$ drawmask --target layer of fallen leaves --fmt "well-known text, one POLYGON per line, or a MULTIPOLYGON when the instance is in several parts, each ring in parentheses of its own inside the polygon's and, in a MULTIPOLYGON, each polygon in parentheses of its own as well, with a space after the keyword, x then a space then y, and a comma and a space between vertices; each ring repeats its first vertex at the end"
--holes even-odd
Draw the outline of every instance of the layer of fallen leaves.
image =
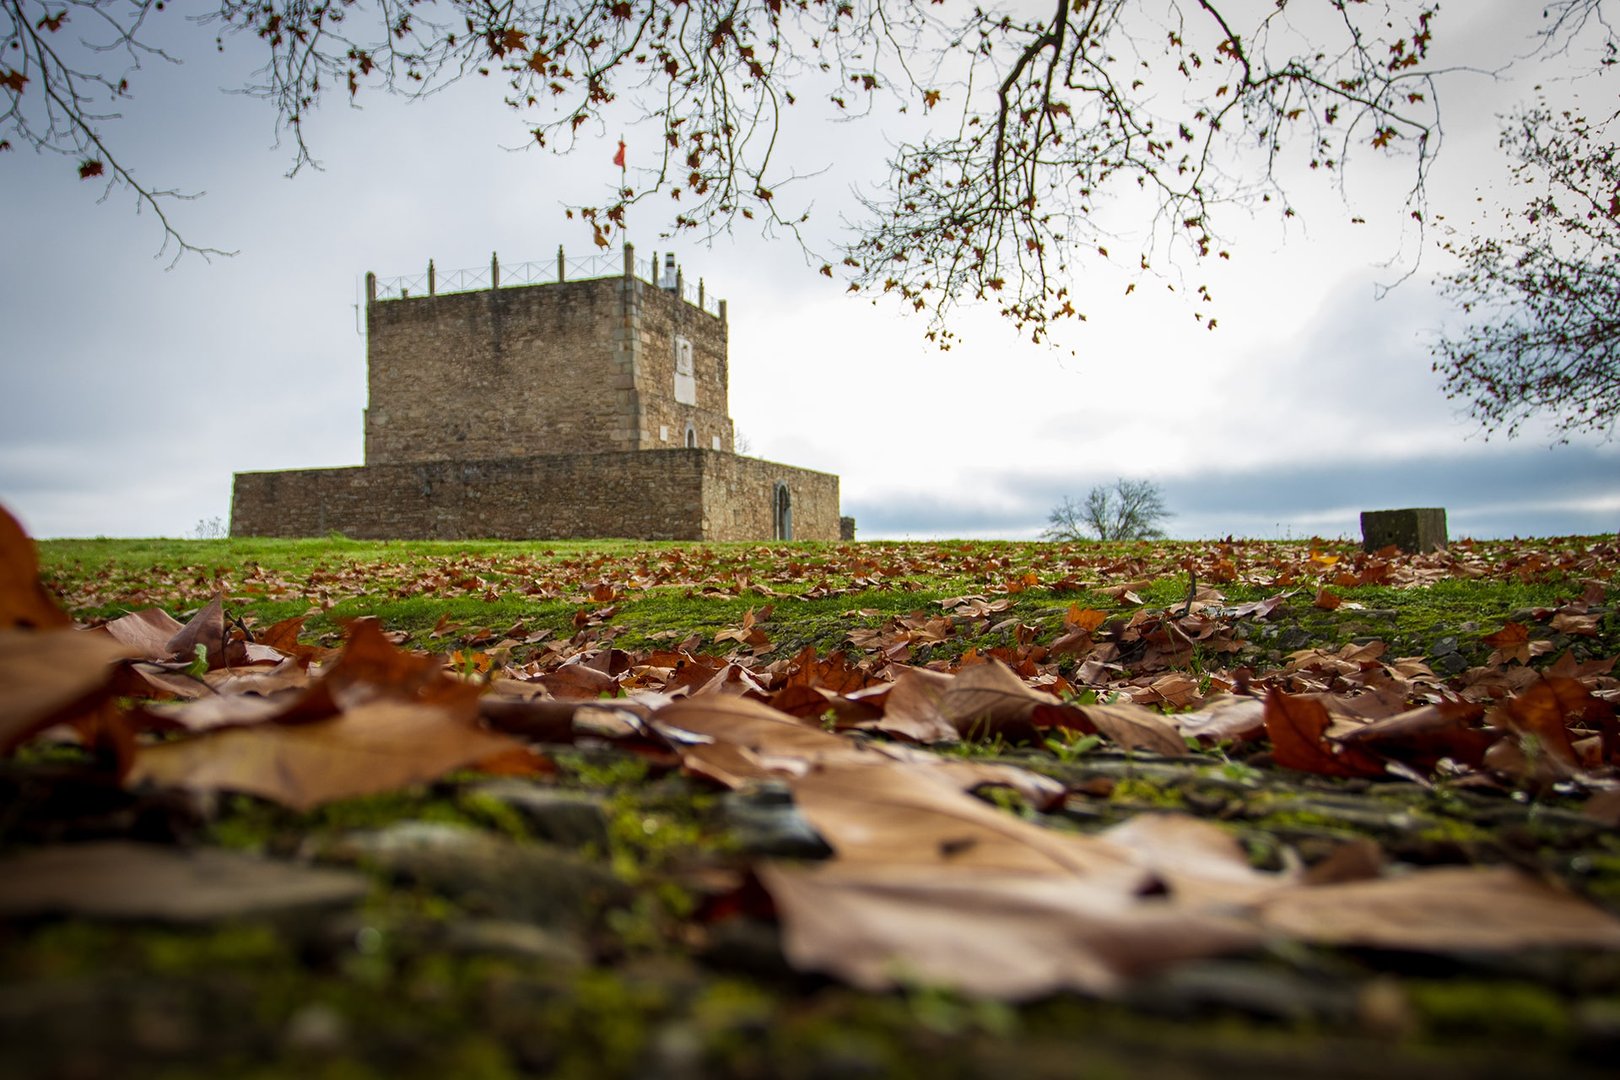
MULTIPOLYGON (((816 865, 764 860, 753 868, 774 903, 790 961, 870 989, 918 981, 1016 999, 1066 988, 1109 994, 1136 976, 1273 938, 1423 951, 1503 950, 1554 945, 1620 949, 1620 921, 1571 894, 1512 868, 1388 870, 1374 857, 1347 858, 1327 870, 1260 872, 1220 827, 1180 815, 1141 816, 1096 835, 1063 834, 994 807, 971 792, 1006 787, 1036 808, 1056 808, 1071 794, 1057 781, 1021 769, 946 759, 924 748, 968 739, 1061 748, 1087 736, 1145 755, 1178 756, 1215 742, 1302 772, 1514 791, 1620 791, 1620 690, 1613 659, 1528 666, 1539 650, 1527 626, 1511 622, 1490 636, 1491 662, 1448 679, 1375 643, 1293 653, 1277 670, 1186 674, 1188 660, 1238 652, 1244 621, 1265 619, 1288 595, 1232 606, 1208 583, 1165 611, 1140 608, 1126 618, 1072 605, 1052 641, 1008 615, 1012 596, 1041 582, 1034 571, 850 635, 850 651, 768 659, 769 608, 712 637, 736 646, 727 657, 701 651, 695 638, 633 653, 613 645, 612 606, 629 591, 701 567, 702 555, 660 554, 642 579, 591 585, 569 641, 545 641, 520 665, 499 642, 438 656, 402 650, 374 620, 352 621, 340 650, 301 643, 297 619, 260 629, 229 617, 217 596, 183 625, 157 609, 138 610, 95 628, 75 628, 41 585, 32 545, 15 521, 0 511, 0 743, 7 752, 33 739, 71 739, 91 748, 128 788, 250 794, 295 808, 417 784, 462 768, 543 776, 551 767, 544 746, 591 741, 615 744, 728 789, 780 782, 835 855, 816 865), (1010 630, 1011 645, 931 664, 913 665, 914 650, 967 628, 1010 630)), ((1469 553, 1344 559, 1312 551, 1301 566, 1253 566, 1230 544, 1195 576, 1325 593, 1328 585, 1420 582, 1428 575, 1469 574, 1469 553)), ((1587 551, 1561 570, 1585 577, 1582 592, 1549 614, 1576 634, 1596 615, 1614 559, 1587 551)), ((762 579, 721 581, 709 576, 692 587, 768 592, 762 579)), ((856 569, 893 576, 894 552, 856 569)), ((819 570, 789 563, 779 574, 802 584, 819 570)), ((1104 588, 1127 600, 1146 584, 1130 579, 1104 588)), ((443 588, 492 588, 474 573, 443 588)), ((1542 573, 1528 560, 1508 572, 1542 573)))

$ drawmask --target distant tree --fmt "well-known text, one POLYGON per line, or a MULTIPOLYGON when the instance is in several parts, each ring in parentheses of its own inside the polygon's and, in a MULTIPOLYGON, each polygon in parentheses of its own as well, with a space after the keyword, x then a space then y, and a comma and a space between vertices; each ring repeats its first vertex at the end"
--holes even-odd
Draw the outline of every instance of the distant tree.
POLYGON ((1545 416, 1563 437, 1584 432, 1613 435, 1620 406, 1620 152, 1613 139, 1618 113, 1595 124, 1574 111, 1552 112, 1544 104, 1517 112, 1506 121, 1500 144, 1515 159, 1514 177, 1528 192, 1523 204, 1504 211, 1502 225, 1446 245, 1460 260, 1460 267, 1442 279, 1443 289, 1470 318, 1466 326, 1436 342, 1434 369, 1442 375, 1447 396, 1465 402, 1472 416, 1487 430, 1503 430, 1511 437, 1532 417, 1545 416))
POLYGON ((1077 503, 1069 496, 1049 513, 1049 525, 1041 534, 1044 539, 1059 541, 1093 538, 1106 541, 1121 540, 1156 539, 1166 536, 1160 523, 1173 514, 1166 507, 1161 490, 1152 481, 1119 479, 1112 485, 1093 486, 1083 502, 1077 503))
POLYGON ((189 538, 202 540, 227 538, 229 531, 228 527, 222 518, 216 515, 211 517, 198 519, 189 534, 189 538))

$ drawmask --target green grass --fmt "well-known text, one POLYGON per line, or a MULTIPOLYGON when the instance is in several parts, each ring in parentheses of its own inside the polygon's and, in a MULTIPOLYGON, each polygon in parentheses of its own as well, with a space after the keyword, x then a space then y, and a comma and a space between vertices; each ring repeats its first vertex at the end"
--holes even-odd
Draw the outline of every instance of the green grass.
MULTIPOLYGON (((1391 656, 1428 654, 1442 638, 1455 637, 1468 662, 1480 663, 1490 651, 1479 640, 1530 609, 1551 607, 1574 598, 1594 572, 1610 583, 1601 635, 1566 641, 1581 659, 1620 652, 1614 569, 1590 556, 1591 542, 1578 539, 1474 546, 1466 551, 1479 573, 1407 588, 1331 585, 1336 569, 1311 562, 1311 552, 1326 549, 1348 563, 1357 553, 1347 544, 1281 542, 1052 545, 1008 542, 717 544, 647 543, 618 540, 518 542, 322 540, 58 540, 39 544, 44 577, 79 619, 98 622, 144 606, 159 606, 182 618, 221 591, 232 615, 262 624, 306 614, 305 639, 335 642, 348 619, 373 616, 418 648, 448 650, 479 629, 499 634, 515 624, 563 640, 573 635, 575 614, 613 607, 610 635, 624 648, 649 648, 698 633, 708 651, 730 652, 732 643, 712 643, 715 633, 739 626, 746 612, 773 609, 763 624, 772 655, 791 655, 809 645, 823 655, 845 646, 848 634, 915 613, 945 615, 941 600, 966 594, 1013 601, 1009 609, 982 620, 956 620, 947 641, 915 650, 912 661, 953 660, 967 650, 1013 645, 1013 630, 988 631, 1000 623, 1034 625, 1041 642, 1056 638, 1070 604, 1128 618, 1138 608, 1101 590, 1133 581, 1146 609, 1177 610, 1188 595, 1186 560, 1225 561, 1241 580, 1217 586, 1229 606, 1293 591, 1285 606, 1264 622, 1243 621, 1257 663, 1279 662, 1299 641, 1334 649, 1349 641, 1383 640, 1391 656), (1325 585, 1347 603, 1333 612, 1313 607, 1316 588, 1325 585), (601 581, 615 589, 613 601, 593 600, 590 590, 601 581), (460 628, 442 639, 428 635, 446 617, 460 628)), ((1227 658, 1206 656, 1200 671, 1227 658)))

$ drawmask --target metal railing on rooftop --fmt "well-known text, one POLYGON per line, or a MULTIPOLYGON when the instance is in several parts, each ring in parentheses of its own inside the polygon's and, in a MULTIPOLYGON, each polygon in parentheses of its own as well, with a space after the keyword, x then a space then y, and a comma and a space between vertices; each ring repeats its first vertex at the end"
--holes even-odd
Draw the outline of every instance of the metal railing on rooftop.
POLYGON ((425 272, 384 278, 369 273, 366 277, 366 298, 368 302, 443 295, 499 288, 607 278, 623 275, 627 270, 640 280, 677 292, 682 300, 716 317, 724 318, 724 301, 708 293, 702 279, 692 284, 677 268, 672 282, 666 269, 661 283, 657 254, 646 260, 635 258, 633 246, 626 244, 623 254, 605 250, 585 256, 568 256, 560 246, 555 261, 501 264, 495 254, 487 267, 446 271, 438 271, 431 259, 425 272))

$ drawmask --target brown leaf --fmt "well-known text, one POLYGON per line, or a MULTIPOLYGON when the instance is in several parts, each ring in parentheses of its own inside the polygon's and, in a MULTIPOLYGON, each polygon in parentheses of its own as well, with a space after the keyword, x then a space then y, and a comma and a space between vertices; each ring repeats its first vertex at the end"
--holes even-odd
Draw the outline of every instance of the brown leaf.
POLYGON ((100 918, 195 923, 304 908, 331 906, 359 901, 370 887, 365 876, 346 871, 317 869, 211 848, 188 850, 118 840, 47 847, 0 861, 0 917, 14 918, 67 913, 100 918))
POLYGON ((1554 616, 1549 623, 1550 628, 1557 632, 1571 635, 1596 637, 1600 635, 1600 617, 1595 614, 1560 613, 1554 616))
POLYGON ((1317 886, 1378 879, 1383 872, 1385 862, 1382 850, 1375 841, 1365 838, 1358 838, 1340 845, 1326 858, 1312 866, 1302 880, 1305 885, 1317 886))
POLYGON ((458 709, 472 706, 480 693, 478 686, 452 678, 446 674, 439 659, 429 655, 408 653, 399 649, 386 637, 375 619, 357 619, 350 623, 344 649, 332 666, 322 674, 322 680, 338 702, 345 707, 378 698, 448 704, 458 709))
POLYGON ((647 724, 680 747, 716 742, 748 750, 767 771, 797 774, 824 763, 851 760, 884 760, 878 751, 861 746, 848 738, 820 730, 750 699, 737 696, 718 694, 680 700, 656 710, 647 724))
POLYGON ((1218 826, 1183 813, 1141 814, 1096 836, 1128 854, 1134 864, 1150 872, 1158 885, 1172 898, 1191 906, 1218 907, 1250 903, 1292 883, 1292 875, 1267 873, 1252 868, 1243 847, 1235 837, 1218 826))
POLYGON ((1042 730, 1058 726, 1085 730, 1078 711, 1049 694, 1034 690, 1000 661, 992 660, 964 670, 946 687, 940 702, 940 712, 961 737, 990 738, 999 736, 1014 742, 1038 742, 1042 730))
POLYGON ((1084 716, 1095 730, 1123 749, 1142 750, 1166 756, 1181 756, 1187 754, 1188 748, 1172 722, 1160 713, 1142 706, 1125 703, 1097 704, 1073 707, 1084 716))
POLYGON ((941 706, 946 690, 953 682, 952 676, 920 668, 902 668, 886 698, 882 718, 871 725, 872 729, 925 744, 958 742, 959 736, 956 727, 945 715, 941 706))
POLYGON ((1065 615, 1065 626, 1089 633, 1101 626, 1107 619, 1107 612, 1095 609, 1081 609, 1078 604, 1071 604, 1065 615))
POLYGON ((792 786, 799 810, 843 860, 904 864, 947 865, 979 871, 1010 871, 1060 875, 1106 883, 1129 895, 1145 882, 1145 877, 1119 850, 1092 837, 1054 832, 1005 812, 963 792, 951 778, 928 765, 893 762, 871 754, 870 763, 831 763, 800 777, 792 786))
POLYGON ((20 524, 4 507, 0 505, 0 629, 14 627, 41 628, 70 627, 72 622, 41 583, 35 546, 20 524))
POLYGON ((129 655, 127 647, 101 634, 68 629, 34 631, 0 628, 0 753, 9 753, 14 747, 53 724, 71 720, 79 713, 90 709, 109 693, 115 662, 129 655))
MULTIPOLYGON (((131 654, 145 660, 159 662, 175 659, 176 654, 170 643, 185 629, 183 625, 161 608, 151 607, 124 615, 97 628, 131 648, 131 654)), ((190 661, 189 655, 183 660, 190 661)))
POLYGON ((868 991, 915 985, 948 987, 973 996, 1020 1000, 1070 988, 1096 994, 1114 992, 1129 978, 1160 970, 1179 961, 1248 948, 1259 942, 1253 928, 1222 916, 1188 912, 1165 902, 1129 901, 1109 889, 1086 885, 1068 877, 994 870, 962 872, 952 867, 838 861, 813 867, 769 863, 757 870, 780 915, 785 953, 795 968, 830 973, 868 991))
POLYGON ((147 783, 193 790, 225 790, 251 793, 301 811, 337 799, 399 789, 522 746, 503 736, 482 731, 471 724, 472 707, 380 700, 347 709, 339 716, 302 724, 262 723, 249 727, 235 727, 139 749, 125 784, 129 787, 147 783))
POLYGON ((1341 747, 1324 737, 1332 721, 1321 701, 1273 690, 1265 701, 1264 723, 1273 745, 1273 757, 1279 765, 1296 770, 1338 776, 1366 777, 1383 775, 1385 770, 1381 762, 1358 749, 1341 747))
POLYGON ((1474 768, 1480 766, 1487 750, 1500 736, 1475 726, 1484 716, 1484 706, 1471 702, 1452 700, 1430 704, 1384 719, 1377 720, 1344 736, 1340 745, 1362 747, 1369 751, 1424 769, 1433 769, 1443 757, 1474 768))
POLYGON ((1284 891, 1264 901, 1259 912, 1266 927, 1316 943, 1432 952, 1521 950, 1535 948, 1620 948, 1620 920, 1579 898, 1548 886, 1510 867, 1447 868, 1416 870, 1400 876, 1284 891))
POLYGON ((197 654, 198 645, 206 649, 206 660, 209 671, 226 666, 225 629, 222 595, 216 595, 209 603, 199 610, 168 643, 169 652, 183 662, 191 661, 197 654))
POLYGON ((1528 663, 1531 657, 1528 629, 1522 624, 1509 621, 1500 631, 1482 638, 1483 642, 1492 647, 1494 651, 1489 661, 1494 664, 1515 661, 1522 663, 1528 663))
POLYGON ((1492 723, 1513 733, 1532 764, 1545 760, 1553 769, 1556 778, 1574 777, 1583 774, 1582 761, 1572 745, 1568 724, 1569 717, 1591 715, 1595 718, 1604 711, 1612 717, 1612 707, 1591 696, 1581 684, 1570 679, 1544 677, 1521 694, 1507 700, 1491 714, 1492 723))
POLYGON ((1264 702, 1260 698, 1230 695, 1210 699, 1202 709, 1169 717, 1183 737, 1206 739, 1215 742, 1231 739, 1242 740, 1254 738, 1264 732, 1264 702))

